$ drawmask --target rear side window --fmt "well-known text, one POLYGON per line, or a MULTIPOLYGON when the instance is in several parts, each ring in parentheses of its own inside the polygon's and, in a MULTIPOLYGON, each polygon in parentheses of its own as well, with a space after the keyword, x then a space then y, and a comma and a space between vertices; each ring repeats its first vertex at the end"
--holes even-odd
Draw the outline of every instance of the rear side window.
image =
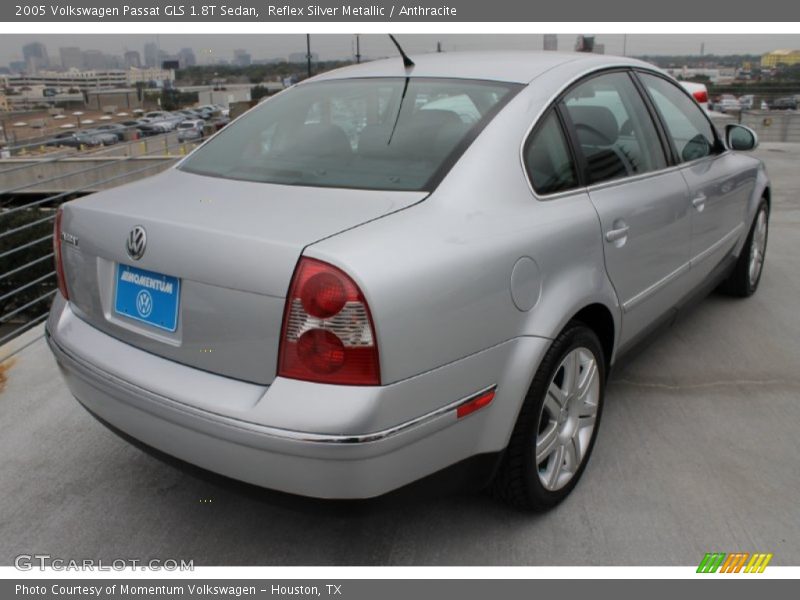
POLYGON ((639 77, 650 95, 664 122, 681 162, 686 162, 707 156, 713 153, 716 144, 716 140, 712 126, 699 107, 679 88, 663 78, 647 74, 640 73, 639 77))
POLYGON ((309 186, 393 190, 430 190, 463 152, 471 141, 521 86, 500 82, 410 77, 337 80, 299 85, 271 99, 227 127, 189 157, 179 168, 194 173, 250 181, 309 186))
POLYGON ((569 91, 562 101, 574 129, 579 146, 587 164, 588 183, 593 184, 666 168, 666 159, 654 124, 642 98, 628 74, 624 72, 615 72, 594 77, 578 85, 569 91))
POLYGON ((575 166, 559 121, 554 111, 550 112, 543 120, 526 145, 524 153, 525 166, 536 193, 542 195, 565 191, 578 186, 575 166))

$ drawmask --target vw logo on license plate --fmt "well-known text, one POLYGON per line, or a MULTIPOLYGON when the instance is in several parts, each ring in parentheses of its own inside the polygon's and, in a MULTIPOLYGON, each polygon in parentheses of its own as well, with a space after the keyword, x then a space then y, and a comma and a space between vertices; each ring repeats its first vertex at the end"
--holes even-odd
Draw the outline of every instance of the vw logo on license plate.
POLYGON ((153 309, 153 300, 149 291, 145 290, 141 290, 137 295, 136 302, 136 308, 138 313, 145 318, 149 316, 153 309))

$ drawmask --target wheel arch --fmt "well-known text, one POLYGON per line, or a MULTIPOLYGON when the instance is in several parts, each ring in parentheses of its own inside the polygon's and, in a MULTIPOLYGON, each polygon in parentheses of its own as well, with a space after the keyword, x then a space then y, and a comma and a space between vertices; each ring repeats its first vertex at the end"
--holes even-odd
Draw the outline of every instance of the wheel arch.
POLYGON ((591 329, 599 338, 604 354, 605 367, 607 373, 611 365, 614 352, 616 337, 616 326, 613 315, 610 309, 601 303, 595 302, 584 307, 577 312, 570 320, 580 322, 591 329))
POLYGON ((751 221, 754 217, 757 209, 762 200, 766 200, 768 212, 771 210, 771 184, 766 169, 762 162, 757 170, 756 181, 752 194, 748 208, 748 215, 751 221))

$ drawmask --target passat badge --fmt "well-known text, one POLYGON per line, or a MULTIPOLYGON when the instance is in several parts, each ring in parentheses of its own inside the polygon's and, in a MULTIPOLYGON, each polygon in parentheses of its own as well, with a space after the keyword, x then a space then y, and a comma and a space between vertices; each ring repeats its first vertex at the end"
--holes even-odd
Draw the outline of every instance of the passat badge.
POLYGON ((145 252, 146 246, 146 231, 142 226, 138 225, 132 229, 127 238, 126 247, 127 253, 131 259, 136 260, 141 259, 145 252))
POLYGON ((61 241, 67 243, 76 247, 78 246, 78 237, 72 234, 62 230, 61 235, 61 241))

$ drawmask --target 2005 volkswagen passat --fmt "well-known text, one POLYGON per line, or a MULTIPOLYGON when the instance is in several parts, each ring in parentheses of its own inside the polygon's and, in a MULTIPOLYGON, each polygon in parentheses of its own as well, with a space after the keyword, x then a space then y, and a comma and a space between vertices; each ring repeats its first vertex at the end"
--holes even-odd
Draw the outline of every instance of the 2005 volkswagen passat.
POLYGON ((496 494, 517 506, 544 509, 562 500, 577 483, 597 437, 608 371, 618 357, 695 295, 719 284, 735 295, 749 296, 759 284, 766 246, 770 191, 763 164, 743 153, 757 144, 752 131, 733 125, 721 137, 696 102, 672 80, 645 63, 595 55, 502 53, 420 56, 412 67, 395 58, 323 74, 280 94, 247 113, 164 174, 64 204, 54 232, 60 289, 47 324, 47 336, 72 394, 96 417, 140 443, 206 469, 269 488, 326 499, 374 497, 457 464, 489 474, 496 494))

